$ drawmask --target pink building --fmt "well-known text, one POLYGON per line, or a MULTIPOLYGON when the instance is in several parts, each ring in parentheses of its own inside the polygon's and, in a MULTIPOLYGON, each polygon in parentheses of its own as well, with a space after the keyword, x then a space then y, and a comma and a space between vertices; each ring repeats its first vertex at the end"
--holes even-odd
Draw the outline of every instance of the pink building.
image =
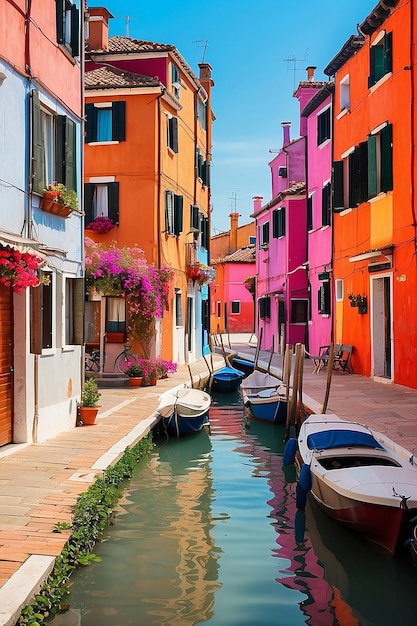
POLYGON ((332 340, 332 314, 333 310, 331 288, 332 247, 331 208, 332 129, 332 101, 335 85, 330 81, 318 91, 301 113, 301 118, 307 122, 307 225, 308 237, 307 242, 308 274, 310 297, 310 311, 308 325, 308 351, 313 354, 318 354, 320 346, 329 344, 332 340))
MULTIPOLYGON (((262 207, 259 199, 252 215, 256 220, 257 230, 256 331, 259 339, 262 331, 261 348, 270 349, 272 345, 282 351, 284 344, 307 343, 307 325, 309 313, 309 298, 307 274, 307 210, 306 187, 306 150, 307 118, 300 116, 300 138, 290 141, 290 122, 283 122, 283 145, 276 157, 269 163, 272 179, 272 200, 262 207)), ((300 83, 294 95, 299 101, 301 113, 318 91, 323 87, 324 83, 314 81, 314 67, 307 67, 307 80, 300 83)))

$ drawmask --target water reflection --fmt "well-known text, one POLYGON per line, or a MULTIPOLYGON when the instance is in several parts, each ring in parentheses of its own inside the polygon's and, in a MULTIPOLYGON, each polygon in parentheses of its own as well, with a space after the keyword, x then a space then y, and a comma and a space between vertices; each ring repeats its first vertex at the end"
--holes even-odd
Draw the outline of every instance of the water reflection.
POLYGON ((161 441, 150 459, 141 463, 117 508, 116 523, 95 551, 104 560, 81 571, 74 577, 70 612, 53 619, 54 626, 137 626, 191 626, 208 622, 212 626, 300 626, 390 626, 398 621, 399 613, 405 623, 414 624, 415 571, 410 571, 403 562, 386 556, 336 524, 312 506, 297 512, 295 501, 295 476, 293 468, 283 468, 284 427, 252 421, 245 423, 240 394, 215 398, 210 412, 211 436, 204 431, 186 438, 161 441), (388 580, 391 594, 383 594, 388 580))

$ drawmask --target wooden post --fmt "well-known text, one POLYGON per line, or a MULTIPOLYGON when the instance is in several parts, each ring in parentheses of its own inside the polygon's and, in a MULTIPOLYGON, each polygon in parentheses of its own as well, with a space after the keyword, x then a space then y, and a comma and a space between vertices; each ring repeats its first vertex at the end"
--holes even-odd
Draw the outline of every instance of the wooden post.
POLYGON ((327 369, 327 373, 326 388, 325 395, 321 412, 322 414, 326 414, 328 402, 329 397, 331 382, 333 369, 334 357, 334 344, 333 341, 330 345, 328 362, 327 369))
POLYGON ((274 334, 272 337, 272 346, 269 360, 268 365, 267 372, 270 373, 270 369, 271 363, 273 357, 274 351, 274 334))
POLYGON ((296 411, 296 429, 297 433, 299 432, 303 410, 303 375, 305 355, 305 348, 304 344, 300 344, 299 365, 298 382, 297 387, 298 393, 296 411))
POLYGON ((297 405, 298 388, 299 380, 300 358, 300 348, 301 344, 297 343, 295 347, 295 362, 293 378, 292 391, 291 397, 288 404, 287 411, 287 417, 285 438, 288 440, 290 432, 291 426, 295 426, 295 421, 297 405))

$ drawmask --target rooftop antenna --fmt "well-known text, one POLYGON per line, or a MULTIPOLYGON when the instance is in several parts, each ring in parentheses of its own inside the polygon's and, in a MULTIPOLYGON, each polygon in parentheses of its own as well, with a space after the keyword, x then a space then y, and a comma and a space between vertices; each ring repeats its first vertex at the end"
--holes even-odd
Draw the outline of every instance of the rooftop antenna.
POLYGON ((118 17, 124 19, 126 27, 125 33, 125 37, 130 38, 129 25, 130 20, 133 19, 139 19, 138 16, 123 15, 119 15, 118 17))
POLYGON ((195 43, 200 44, 197 46, 197 50, 198 49, 202 47, 203 49, 203 53, 201 63, 204 63, 205 55, 207 50, 208 44, 208 40, 202 39, 198 40, 194 40, 193 43, 195 43))
POLYGON ((229 197, 229 200, 231 200, 231 210, 232 212, 236 212, 237 196, 237 191, 233 192, 232 193, 232 197, 229 197))
POLYGON ((307 62, 308 54, 308 50, 306 50, 305 54, 304 59, 297 59, 294 55, 290 58, 287 58, 283 60, 288 63, 287 64, 287 70, 292 71, 294 75, 293 78, 293 87, 295 90, 296 84, 296 72, 303 71, 304 71, 304 68, 297 67, 297 63, 301 63, 301 62, 305 63, 307 62))

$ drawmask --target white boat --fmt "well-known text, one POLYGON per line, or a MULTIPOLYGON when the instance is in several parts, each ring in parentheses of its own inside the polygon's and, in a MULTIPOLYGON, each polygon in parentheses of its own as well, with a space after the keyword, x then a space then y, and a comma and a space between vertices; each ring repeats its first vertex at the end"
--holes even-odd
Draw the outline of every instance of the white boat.
MULTIPOLYGON (((298 445, 299 479, 297 498, 310 490, 313 497, 329 516, 351 529, 383 547, 392 554, 396 553, 402 544, 411 538, 417 512, 417 460, 411 453, 387 437, 353 421, 342 420, 335 415, 310 415, 301 426, 297 441, 298 445)), ((302 509, 302 502, 297 505, 302 509)))
POLYGON ((168 391, 161 395, 159 404, 157 410, 161 416, 165 427, 168 433, 177 437, 200 431, 206 425, 208 425, 208 414, 211 403, 211 396, 205 392, 198 389, 188 388, 182 388, 168 391))
POLYGON ((257 419, 273 423, 285 423, 287 414, 287 408, 288 400, 286 387, 281 380, 268 373, 255 370, 241 382, 240 388, 244 405, 248 410, 250 416, 257 419))

